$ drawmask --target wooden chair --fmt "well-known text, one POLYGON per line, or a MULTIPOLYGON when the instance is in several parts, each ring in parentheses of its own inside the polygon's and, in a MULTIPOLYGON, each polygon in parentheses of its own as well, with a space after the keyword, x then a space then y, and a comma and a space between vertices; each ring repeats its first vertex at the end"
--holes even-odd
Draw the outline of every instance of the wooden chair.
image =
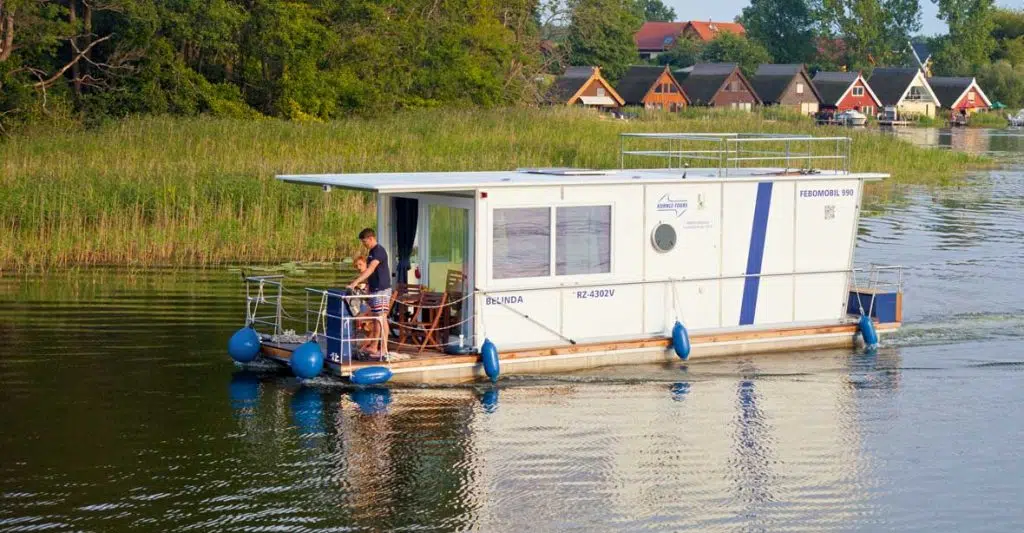
POLYGON ((446 278, 446 287, 445 292, 448 299, 452 304, 444 315, 442 326, 446 331, 449 330, 461 321, 462 313, 462 309, 466 303, 462 299, 466 293, 466 283, 465 274, 460 270, 448 270, 446 278))
POLYGON ((424 291, 424 287, 419 284, 396 284, 392 292, 391 308, 389 310, 389 316, 393 316, 393 321, 397 330, 399 347, 403 347, 410 338, 411 329, 405 326, 410 323, 418 321, 421 302, 424 291))
POLYGON ((403 326, 408 329, 410 336, 419 346, 418 354, 429 346, 440 349, 442 343, 445 338, 443 334, 444 330, 440 327, 442 316, 448 312, 447 301, 447 293, 424 292, 421 297, 420 304, 423 319, 410 321, 403 326))

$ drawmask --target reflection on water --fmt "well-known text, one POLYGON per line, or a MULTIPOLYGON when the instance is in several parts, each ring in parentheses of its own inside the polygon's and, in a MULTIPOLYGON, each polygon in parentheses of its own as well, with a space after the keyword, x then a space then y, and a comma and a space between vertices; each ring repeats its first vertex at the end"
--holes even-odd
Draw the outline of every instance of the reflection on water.
POLYGON ((940 148, 976 154, 983 154, 1007 157, 1011 162, 1020 161, 1019 154, 1024 153, 1024 129, 1014 128, 999 130, 976 128, 929 128, 901 127, 887 130, 886 133, 894 134, 919 146, 940 148))
MULTIPOLYGON (((490 531, 579 529, 724 530, 1016 530, 1024 518, 1017 501, 1024 476, 1024 458, 1017 449, 1024 419, 1013 414, 1024 399, 1024 289, 1019 281, 1024 261, 1024 173, 1013 167, 977 175, 964 187, 902 190, 902 202, 881 207, 882 215, 863 220, 857 254, 859 261, 907 263, 906 327, 876 352, 824 351, 582 371, 566 375, 504 378, 500 385, 352 389, 325 378, 303 385, 271 366, 238 369, 224 355, 224 345, 243 313, 238 273, 224 270, 129 272, 95 269, 51 276, 0 277, 0 531, 67 530, 318 530, 455 529, 490 531)), ((1016 145, 989 132, 983 151, 1004 150, 1016 145)), ((311 285, 332 284, 336 273, 311 271, 311 285)))

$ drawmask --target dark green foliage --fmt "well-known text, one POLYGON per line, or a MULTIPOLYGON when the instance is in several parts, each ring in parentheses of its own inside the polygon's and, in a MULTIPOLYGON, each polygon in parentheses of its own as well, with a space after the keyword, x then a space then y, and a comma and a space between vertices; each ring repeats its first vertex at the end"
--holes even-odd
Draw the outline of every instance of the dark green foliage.
POLYGON ((676 17, 676 13, 674 9, 666 5, 660 0, 638 0, 638 4, 643 8, 643 17, 645 21, 659 21, 668 22, 675 21, 676 17))
POLYGON ((977 80, 991 100, 1001 102, 1012 109, 1024 107, 1024 64, 1013 65, 1005 60, 1001 60, 982 66, 977 73, 977 80))
POLYGON ((772 57, 760 44, 744 37, 728 32, 720 32, 714 39, 705 45, 701 57, 702 62, 711 63, 738 63, 745 76, 750 77, 757 69, 758 65, 772 62, 772 57))
POLYGON ((939 18, 947 22, 949 31, 944 44, 935 55, 935 72, 943 75, 968 74, 989 63, 991 55, 996 49, 996 41, 992 34, 994 26, 993 19, 993 0, 933 0, 939 7, 939 18))
POLYGON ((234 116, 270 115, 297 119, 319 119, 399 108, 472 104, 490 106, 532 101, 533 80, 541 65, 536 0, 160 0, 104 0, 0 0, 0 21, 14 14, 13 32, 0 22, 0 123, 68 112, 93 120, 136 113, 207 114, 234 116), (13 36, 13 47, 5 47, 6 37, 13 36))
POLYGON ((601 67, 604 76, 614 82, 625 73, 629 65, 636 63, 638 54, 633 34, 641 27, 643 22, 641 10, 634 0, 571 0, 569 4, 570 21, 567 42, 569 50, 569 61, 571 65, 592 65, 601 67))
POLYGON ((909 36, 920 28, 920 0, 815 0, 814 11, 819 28, 820 36, 827 39, 838 38, 843 40, 845 61, 851 69, 869 69, 875 66, 898 64, 904 59, 909 36))
POLYGON ((1004 59, 1015 65, 1024 64, 1024 10, 994 9, 991 19, 993 25, 992 36, 996 41, 996 48, 992 55, 993 60, 1004 59))
POLYGON ((803 63, 811 60, 814 50, 814 20, 807 0, 751 0, 750 5, 743 9, 740 21, 745 27, 748 38, 762 44, 777 63, 803 63))
POLYGON ((701 57, 705 47, 704 43, 696 39, 687 39, 678 39, 666 52, 657 55, 656 62, 663 65, 670 65, 675 68, 684 68, 693 65, 702 61, 701 57))

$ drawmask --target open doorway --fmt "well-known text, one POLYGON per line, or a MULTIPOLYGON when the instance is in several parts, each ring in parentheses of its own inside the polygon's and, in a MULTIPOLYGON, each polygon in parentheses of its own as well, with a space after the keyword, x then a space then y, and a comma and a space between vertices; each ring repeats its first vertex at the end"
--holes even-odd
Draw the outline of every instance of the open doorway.
POLYGON ((395 276, 396 282, 422 286, 422 290, 436 294, 444 294, 450 313, 446 318, 448 325, 446 329, 449 344, 457 344, 461 341, 466 347, 474 344, 472 318, 473 314, 472 295, 474 263, 474 199, 472 195, 404 194, 391 199, 392 252, 396 260, 395 276))

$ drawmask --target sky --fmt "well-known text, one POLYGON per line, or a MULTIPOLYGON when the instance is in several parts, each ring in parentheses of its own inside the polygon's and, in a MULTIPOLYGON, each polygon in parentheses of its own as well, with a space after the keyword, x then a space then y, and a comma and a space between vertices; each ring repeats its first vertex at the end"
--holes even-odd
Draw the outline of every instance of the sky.
MULTIPOLYGON (((749 0, 717 0, 713 1, 689 0, 663 0, 665 4, 674 8, 679 20, 703 20, 710 19, 718 21, 731 21, 740 14, 743 8, 749 4, 749 0)), ((946 24, 936 18, 937 8, 931 0, 921 0, 922 10, 922 28, 920 33, 927 35, 940 34, 947 32, 946 24)), ((1003 7, 1021 7, 1021 0, 997 0, 996 4, 1003 7)))

